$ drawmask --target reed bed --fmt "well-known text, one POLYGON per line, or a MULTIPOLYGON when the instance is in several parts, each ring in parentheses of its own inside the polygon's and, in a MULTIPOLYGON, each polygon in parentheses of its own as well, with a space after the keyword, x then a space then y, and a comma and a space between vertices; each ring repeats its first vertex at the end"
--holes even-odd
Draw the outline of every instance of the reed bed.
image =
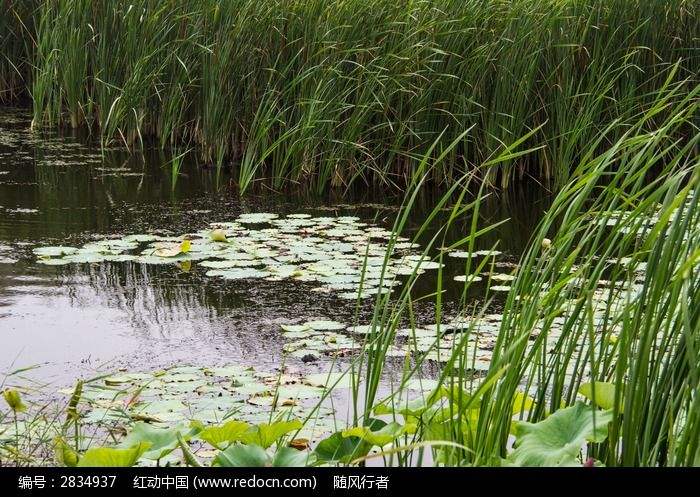
MULTIPOLYGON (((363 348, 347 367, 351 385, 350 415, 339 421, 340 431, 302 453, 300 464, 358 464, 377 457, 392 466, 596 465, 617 466, 696 466, 700 464, 700 269, 700 156, 696 153, 700 137, 697 126, 700 86, 688 91, 686 82, 673 82, 677 65, 646 108, 617 139, 620 127, 611 122, 586 149, 532 236, 519 262, 500 314, 488 368, 477 368, 474 343, 481 338, 480 318, 490 310, 491 284, 481 300, 465 300, 457 315, 445 315, 442 268, 428 296, 417 290, 418 267, 395 293, 378 293, 363 348), (412 311, 417 300, 434 302, 435 348, 456 334, 431 387, 422 396, 408 386, 422 380, 424 356, 405 354, 398 368, 400 379, 384 389, 391 349, 399 328, 419 329, 412 311), (676 139, 683 129, 691 129, 687 140, 676 139), (457 317, 459 327, 440 328, 457 317), (376 430, 379 416, 391 422, 376 430)), ((479 237, 491 228, 478 225, 478 212, 487 188, 479 171, 473 171, 455 180, 414 233, 425 259, 441 262, 448 251, 459 247, 472 253, 479 237), (451 224, 467 217, 473 221, 460 240, 448 238, 451 224)), ((24 451, 38 451, 58 435, 57 463, 78 462, 82 436, 76 407, 83 384, 79 383, 68 405, 66 423, 40 441, 25 434, 5 439, 0 448, 14 457, 14 464, 25 464, 24 451), (77 448, 67 450, 65 439, 77 448)), ((439 151, 442 138, 436 139, 417 164, 415 174, 393 226, 384 268, 400 235, 404 234, 423 185, 470 133, 465 130, 439 151)), ((501 151, 479 167, 486 169, 532 152, 521 138, 519 147, 501 151)), ((0 421, 15 419, 22 405, 19 397, 6 391, 6 401, 13 411, 0 412, 0 421)), ((185 465, 199 464, 181 437, 168 450, 182 450, 185 465)), ((246 450, 248 442, 233 433, 222 453, 246 450)), ((476 265, 467 259, 466 274, 489 273, 488 259, 476 265)), ((286 430, 275 441, 277 451, 287 451, 286 430)), ((261 463, 270 465, 264 449, 261 463)), ((465 279, 465 296, 472 280, 465 279)), ((313 414, 304 421, 313 425, 313 414)))
MULTIPOLYGON (((447 361, 431 394, 421 403, 411 400, 404 387, 420 378, 421 362, 405 366, 402 380, 386 398, 377 394, 390 346, 401 323, 413 323, 412 306, 415 300, 429 298, 435 302, 435 323, 455 317, 443 316, 441 277, 432 295, 416 295, 411 289, 415 274, 399 296, 379 295, 365 355, 354 372, 364 379, 358 382, 355 410, 358 422, 366 425, 377 414, 390 412, 398 422, 413 423, 416 431, 383 450, 389 464, 422 465, 426 446, 431 447, 431 461, 446 465, 564 465, 564 460, 520 456, 537 448, 530 446, 513 457, 513 438, 523 435, 522 421, 539 422, 587 397, 592 404, 606 409, 597 411, 608 439, 590 440, 579 465, 588 459, 609 466, 697 466, 700 462, 700 319, 698 266, 700 262, 700 158, 693 152, 700 140, 697 130, 686 144, 675 141, 676 130, 696 120, 699 88, 674 103, 682 90, 677 86, 664 86, 646 112, 613 145, 600 153, 593 143, 541 221, 521 259, 499 321, 499 328, 488 373, 475 377, 475 341, 480 339, 479 317, 489 312, 489 291, 480 305, 468 304, 461 310, 462 334, 446 355, 447 361), (653 117, 662 113, 668 116, 648 130, 653 117)), ((433 256, 435 245, 461 244, 467 251, 488 228, 474 224, 461 241, 443 240, 439 231, 426 246, 423 257, 441 262, 443 255, 433 256)), ((470 204, 450 191, 436 209, 449 202, 454 205, 448 225, 466 212, 478 211, 481 195, 470 204)), ((560 451, 565 441, 552 434, 551 444, 538 447, 545 454, 560 451)), ((414 201, 407 196, 404 212, 397 219, 395 228, 400 231, 414 201)), ((467 264, 467 275, 489 269, 467 264)), ((613 124, 598 137, 601 142, 615 129, 613 124)), ((463 177, 460 183, 469 184, 474 177, 463 177)))
MULTIPOLYGON (((436 156, 466 129, 470 129, 424 184, 451 185, 466 172, 477 171, 485 185, 504 187, 525 178, 564 186, 586 150, 596 142, 601 150, 618 140, 649 107, 668 78, 685 83, 679 98, 698 84, 700 32, 697 2, 685 0, 514 0, 502 1, 460 0, 377 0, 292 0, 258 1, 170 0, 164 3, 138 0, 103 2, 55 0, 33 2, 34 8, 22 7, 32 28, 1 40, 4 53, 30 57, 32 72, 26 84, 33 101, 35 125, 87 126, 99 135, 104 145, 120 141, 132 148, 154 143, 162 146, 197 147, 202 160, 220 167, 232 167, 242 191, 264 178, 275 188, 296 183, 317 191, 356 184, 375 184, 390 189, 401 189, 413 181, 420 159, 437 139, 436 156), (485 170, 475 167, 510 149, 523 136, 528 153, 495 163, 485 170)), ((0 63, 0 83, 5 92, 19 84, 6 55, 0 63)), ((665 118, 664 111, 646 124, 651 127, 665 118)), ((688 136, 689 126, 676 130, 679 138, 688 136)))
POLYGON ((0 16, 0 104, 6 104, 15 103, 27 95, 27 87, 30 83, 29 75, 31 70, 30 65, 32 59, 33 41, 33 13, 36 6, 35 2, 29 1, 4 0, 0 7, 1 11, 0 16))

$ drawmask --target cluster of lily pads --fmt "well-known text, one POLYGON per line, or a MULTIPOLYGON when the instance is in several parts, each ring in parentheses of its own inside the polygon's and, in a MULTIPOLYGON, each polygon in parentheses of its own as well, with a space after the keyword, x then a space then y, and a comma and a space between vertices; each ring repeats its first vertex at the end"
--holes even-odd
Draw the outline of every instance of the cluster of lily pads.
MULTIPOLYGON (((394 331, 395 341, 386 351, 386 357, 401 357, 412 356, 425 360, 445 363, 456 349, 470 358, 468 365, 473 371, 480 372, 488 370, 497 338, 502 325, 503 316, 495 312, 472 316, 457 316, 439 323, 423 324, 408 328, 400 328, 394 331)), ((376 335, 387 331, 368 324, 350 325, 342 322, 324 319, 319 319, 299 323, 281 325, 282 336, 287 340, 282 351, 308 363, 320 357, 344 357, 361 351, 370 334, 376 335)), ((607 280, 597 281, 597 288, 590 296, 593 323, 600 329, 606 329, 608 341, 615 340, 615 326, 610 326, 617 312, 636 296, 640 287, 636 280, 643 277, 643 268, 635 265, 630 282, 617 282, 614 286, 607 280)), ((566 300, 562 314, 546 323, 546 350, 553 350, 562 337, 566 320, 566 300)), ((545 328, 543 321, 532 328, 531 339, 536 339, 545 328)), ((490 274, 492 280, 511 281, 517 277, 513 275, 490 274)), ((572 279, 570 286, 582 285, 583 281, 572 279)), ((610 264, 633 264, 629 261, 610 261, 610 264)))
MULTIPOLYGON (((294 421, 297 439, 315 440, 336 429, 334 411, 320 402, 332 388, 340 390, 348 387, 347 377, 340 373, 328 372, 302 375, 294 372, 262 372, 236 364, 217 367, 196 367, 184 366, 153 372, 124 372, 86 383, 79 390, 67 389, 60 392, 78 399, 76 408, 77 418, 84 432, 91 428, 115 434, 131 432, 135 426, 145 423, 154 428, 164 429, 194 425, 200 426, 219 425, 234 421, 239 424, 257 425, 275 420, 294 421)), ((214 453, 205 446, 195 446, 198 458, 212 458, 214 453)), ((13 436, 13 427, 8 425, 0 437, 13 436)), ((178 454, 171 456, 176 460, 180 458, 178 454)))
POLYGON ((235 221, 212 223, 209 228, 177 237, 161 236, 153 234, 134 234, 116 238, 107 237, 87 243, 81 247, 60 246, 40 247, 34 250, 39 263, 47 265, 62 265, 74 263, 129 262, 144 264, 178 264, 189 269, 192 262, 207 270, 205 275, 232 280, 254 278, 276 281, 288 279, 316 283, 316 291, 336 294, 341 298, 356 299, 391 291, 392 287, 400 283, 396 277, 435 268, 439 265, 410 252, 416 245, 403 238, 395 240, 391 257, 387 257, 388 241, 393 235, 391 231, 362 222, 355 216, 327 217, 313 217, 308 214, 292 214, 284 217, 269 213, 250 213, 239 216, 235 221))
POLYGON ((0 147, 7 148, 7 152, 0 152, 0 158, 7 157, 14 161, 21 160, 35 161, 37 165, 57 167, 76 166, 83 167, 87 165, 99 164, 103 162, 102 154, 68 137, 63 137, 53 133, 39 132, 30 128, 31 116, 23 111, 14 112, 8 109, 3 109, 3 117, 0 126, 0 147))

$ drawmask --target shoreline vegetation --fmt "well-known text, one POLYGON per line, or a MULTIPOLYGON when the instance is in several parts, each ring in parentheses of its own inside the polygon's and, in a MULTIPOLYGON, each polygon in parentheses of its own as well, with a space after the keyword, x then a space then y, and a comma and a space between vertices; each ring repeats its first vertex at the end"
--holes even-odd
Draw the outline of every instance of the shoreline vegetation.
MULTIPOLYGON (((168 464, 230 466, 363 465, 370 458, 389 466, 700 466, 700 241, 699 22, 696 3, 679 0, 392 2, 331 1, 227 2, 39 2, 24 20, 25 34, 2 45, 13 46, 23 80, 15 80, 2 60, 0 81, 32 96, 35 126, 88 126, 105 146, 120 141, 135 149, 151 142, 164 147, 196 147, 204 159, 224 168, 231 161, 242 192, 263 177, 276 187, 303 182, 318 191, 354 184, 382 184, 387 190, 406 186, 406 195, 372 275, 378 289, 369 321, 349 323, 362 339, 361 348, 342 362, 346 375, 302 380, 283 373, 267 382, 266 421, 249 423, 236 414, 251 406, 250 398, 236 399, 216 423, 192 416, 185 425, 134 411, 151 383, 164 385, 171 402, 192 382, 203 395, 219 386, 203 382, 194 369, 79 381, 58 416, 25 405, 11 375, 3 385, 6 408, 0 415, 0 457, 17 465, 40 463, 85 466, 168 464), (504 281, 492 281, 494 258, 473 258, 480 238, 491 227, 476 225, 482 199, 491 187, 506 187, 523 177, 556 184, 557 193, 517 265, 504 281), (421 253, 397 285, 389 269, 421 191, 438 184, 443 193, 407 245, 421 253), (404 351, 400 381, 386 394, 382 382, 399 334, 411 344, 430 340, 440 368, 436 378, 421 377, 426 348, 404 351), (464 292, 459 315, 443 315, 443 260, 457 250, 465 261, 464 292), (333 432, 311 440, 299 435, 321 418, 332 387, 346 390, 350 399, 348 419, 339 419, 333 432), (317 405, 302 416, 295 413, 296 399, 280 393, 313 388, 325 388, 317 405), (435 291, 425 296, 414 291, 424 262, 437 272, 435 291), (414 305, 419 299, 435 305, 434 324, 415 323, 414 305), (111 436, 88 436, 96 405, 111 436), (459 240, 446 238, 451 224, 467 217, 474 220, 459 240), (496 286, 508 294, 498 317, 487 307, 496 286), (476 277, 488 279, 482 301, 466 299, 476 277), (478 351, 488 339, 488 367, 478 351), (427 385, 417 395, 415 382, 427 385)), ((192 258, 192 246, 236 242, 224 225, 199 238, 175 238, 164 257, 192 258)), ((287 325, 287 336, 337 339, 347 323, 321 322, 287 325)), ((250 390, 254 372, 228 368, 217 377, 230 390, 250 390)), ((53 247, 35 253, 64 258, 80 250, 53 247)), ((361 294, 370 255, 368 247, 358 282, 361 294)))
MULTIPOLYGON (((600 152, 620 138, 654 102, 658 88, 675 83, 685 95, 697 85, 700 72, 700 15, 696 2, 615 0, 596 2, 578 0, 450 1, 229 1, 95 1, 5 1, 1 27, 0 101, 11 102, 23 97, 32 100, 34 125, 89 128, 105 146, 119 142, 133 149, 148 146, 195 148, 205 165, 231 168, 241 192, 263 177, 277 190, 286 185, 303 185, 313 190, 371 184, 398 191, 410 184, 421 158, 435 141, 434 158, 468 128, 442 165, 433 169, 426 184, 448 187, 465 173, 474 172, 489 186, 507 187, 514 182, 532 179, 559 187, 566 183, 582 156, 606 129, 606 139, 596 145, 600 152), (526 150, 496 164, 490 160, 511 147, 526 150)), ((693 132, 691 126, 677 130, 679 140, 693 132)), ((663 112, 649 121, 650 128, 668 116, 663 112)))

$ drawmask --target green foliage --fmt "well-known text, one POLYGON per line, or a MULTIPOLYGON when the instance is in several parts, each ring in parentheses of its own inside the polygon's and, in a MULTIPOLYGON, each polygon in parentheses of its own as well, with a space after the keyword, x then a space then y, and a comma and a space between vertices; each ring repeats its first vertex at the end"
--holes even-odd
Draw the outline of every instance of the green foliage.
POLYGON ((6 388, 2 394, 4 399, 7 404, 14 413, 19 413, 24 412, 28 409, 22 400, 21 395, 18 390, 10 388, 6 388))
POLYGON ((297 419, 290 421, 279 421, 269 424, 265 423, 256 425, 250 428, 241 440, 247 444, 253 444, 258 445, 266 449, 277 442, 283 437, 292 431, 296 431, 303 427, 303 423, 297 419))
MULTIPOLYGON (((371 418, 366 426, 352 428, 334 433, 325 439, 319 442, 314 452, 317 459, 326 463, 337 462, 347 464, 368 454, 373 445, 380 445, 373 442, 392 441, 402 434, 403 429, 396 423, 387 424, 384 420, 371 418)), ((389 442, 380 444, 382 446, 389 442)))
POLYGON ((186 440, 190 437, 189 430, 182 426, 171 428, 158 428, 142 422, 139 422, 134 425, 128 435, 123 439, 119 445, 120 448, 130 448, 142 444, 148 444, 148 449, 141 456, 147 459, 155 460, 159 460, 166 456, 178 447, 179 443, 179 438, 186 440))
POLYGON ((135 465, 138 460, 150 447, 150 442, 140 442, 132 447, 126 448, 97 447, 88 449, 80 458, 77 464, 78 467, 130 467, 135 465))
POLYGON ((313 458, 311 454, 288 447, 281 447, 271 456, 260 446, 253 444, 247 445, 237 444, 233 444, 216 456, 214 464, 223 467, 303 467, 311 465, 313 458))
POLYGON ((508 461, 513 464, 521 466, 572 466, 581 465, 580 456, 583 445, 588 442, 594 442, 598 443, 604 441, 608 435, 608 424, 613 420, 611 411, 601 411, 583 403, 579 402, 571 406, 557 411, 544 420, 537 423, 517 422, 515 432, 516 437, 515 448, 508 456, 508 461))
POLYGON ((404 426, 395 422, 391 422, 377 430, 373 430, 367 426, 353 427, 342 431, 342 437, 346 438, 350 437, 357 438, 373 446, 382 447, 393 442, 405 432, 404 426))
POLYGON ((218 449, 224 449, 230 444, 234 442, 240 442, 246 439, 250 432, 252 426, 245 422, 235 420, 231 420, 220 426, 210 426, 204 427, 197 433, 197 437, 218 449))
MULTIPOLYGON (((579 388, 579 393, 588 399, 595 403, 595 405, 602 409, 613 409, 615 405, 616 389, 616 385, 608 382, 592 382, 583 384, 579 388)), ((624 405, 624 401, 621 398, 620 403, 624 405)))
MULTIPOLYGON (((480 178, 489 183, 507 186, 517 177, 528 175, 565 185, 581 157, 592 145, 612 145, 650 104, 669 76, 675 83, 690 77, 687 88, 697 85, 700 69, 695 51, 700 23, 696 2, 617 0, 610 2, 567 0, 484 2, 479 0, 427 2, 312 0, 301 2, 261 2, 254 0, 220 2, 177 0, 165 3, 137 0, 52 2, 36 0, 10 3, 10 13, 0 21, 0 48, 10 56, 0 61, 0 96, 32 95, 35 124, 93 126, 105 144, 117 140, 137 148, 152 139, 163 145, 197 145, 204 160, 219 167, 234 162, 240 189, 252 188, 257 180, 270 177, 274 187, 302 183, 317 191, 357 183, 373 183, 388 188, 412 181, 422 155, 430 149, 432 160, 455 139, 459 140, 448 161, 430 172, 433 182, 451 184, 481 163, 480 178), (679 60, 680 72, 669 70, 679 60), (517 148, 528 149, 528 153, 513 154, 517 148), (604 144, 597 140, 607 130, 604 144), (523 147, 513 147, 524 136, 523 147), (471 126, 468 136, 457 138, 471 126)), ((173 162, 173 186, 179 172, 173 162)))

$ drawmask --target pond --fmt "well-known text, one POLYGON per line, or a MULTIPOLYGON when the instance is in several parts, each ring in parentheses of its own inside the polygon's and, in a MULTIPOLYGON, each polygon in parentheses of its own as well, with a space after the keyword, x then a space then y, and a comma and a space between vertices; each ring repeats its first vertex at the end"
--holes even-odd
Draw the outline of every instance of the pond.
MULTIPOLYGON (((32 374, 46 381, 69 385, 77 378, 115 370, 149 370, 184 364, 199 365, 238 364, 272 368, 280 364, 285 339, 279 325, 315 319, 328 319, 351 323, 355 321, 356 300, 339 298, 337 292, 315 292, 311 283, 293 280, 240 279, 228 280, 206 276, 207 269, 196 264, 186 270, 176 265, 143 264, 132 261, 73 264, 54 266, 39 263, 33 249, 48 246, 80 246, 103 237, 151 234, 167 237, 209 228, 210 223, 231 222, 244 213, 306 214, 318 218, 356 217, 371 227, 390 229, 400 202, 372 192, 343 192, 320 197, 301 192, 277 193, 263 188, 239 199, 226 172, 202 167, 193 160, 185 160, 174 185, 168 165, 169 157, 158 150, 135 155, 121 149, 101 150, 89 137, 31 131, 28 111, 5 108, 0 115, 0 331, 3 343, 3 370, 41 364, 32 374)), ((528 190, 489 200, 481 207, 479 223, 485 226, 505 219, 509 220, 478 240, 479 249, 500 251, 499 262, 516 262, 549 199, 543 192, 528 190)), ((460 300, 462 283, 452 280, 464 271, 462 258, 446 258, 447 308, 460 300)), ((412 213, 408 235, 421 223, 433 200, 424 195, 412 213)), ((418 280, 417 293, 435 291, 434 271, 428 271, 418 280)), ((456 241, 471 219, 460 219, 445 239, 456 241)), ((300 365, 312 371, 323 369, 323 359, 307 365, 295 358, 300 365)), ((371 312, 373 298, 363 298, 360 313, 371 312)), ((419 308, 430 321, 431 307, 427 304, 419 308)), ((472 298, 479 298, 481 292, 476 284, 472 298)))

